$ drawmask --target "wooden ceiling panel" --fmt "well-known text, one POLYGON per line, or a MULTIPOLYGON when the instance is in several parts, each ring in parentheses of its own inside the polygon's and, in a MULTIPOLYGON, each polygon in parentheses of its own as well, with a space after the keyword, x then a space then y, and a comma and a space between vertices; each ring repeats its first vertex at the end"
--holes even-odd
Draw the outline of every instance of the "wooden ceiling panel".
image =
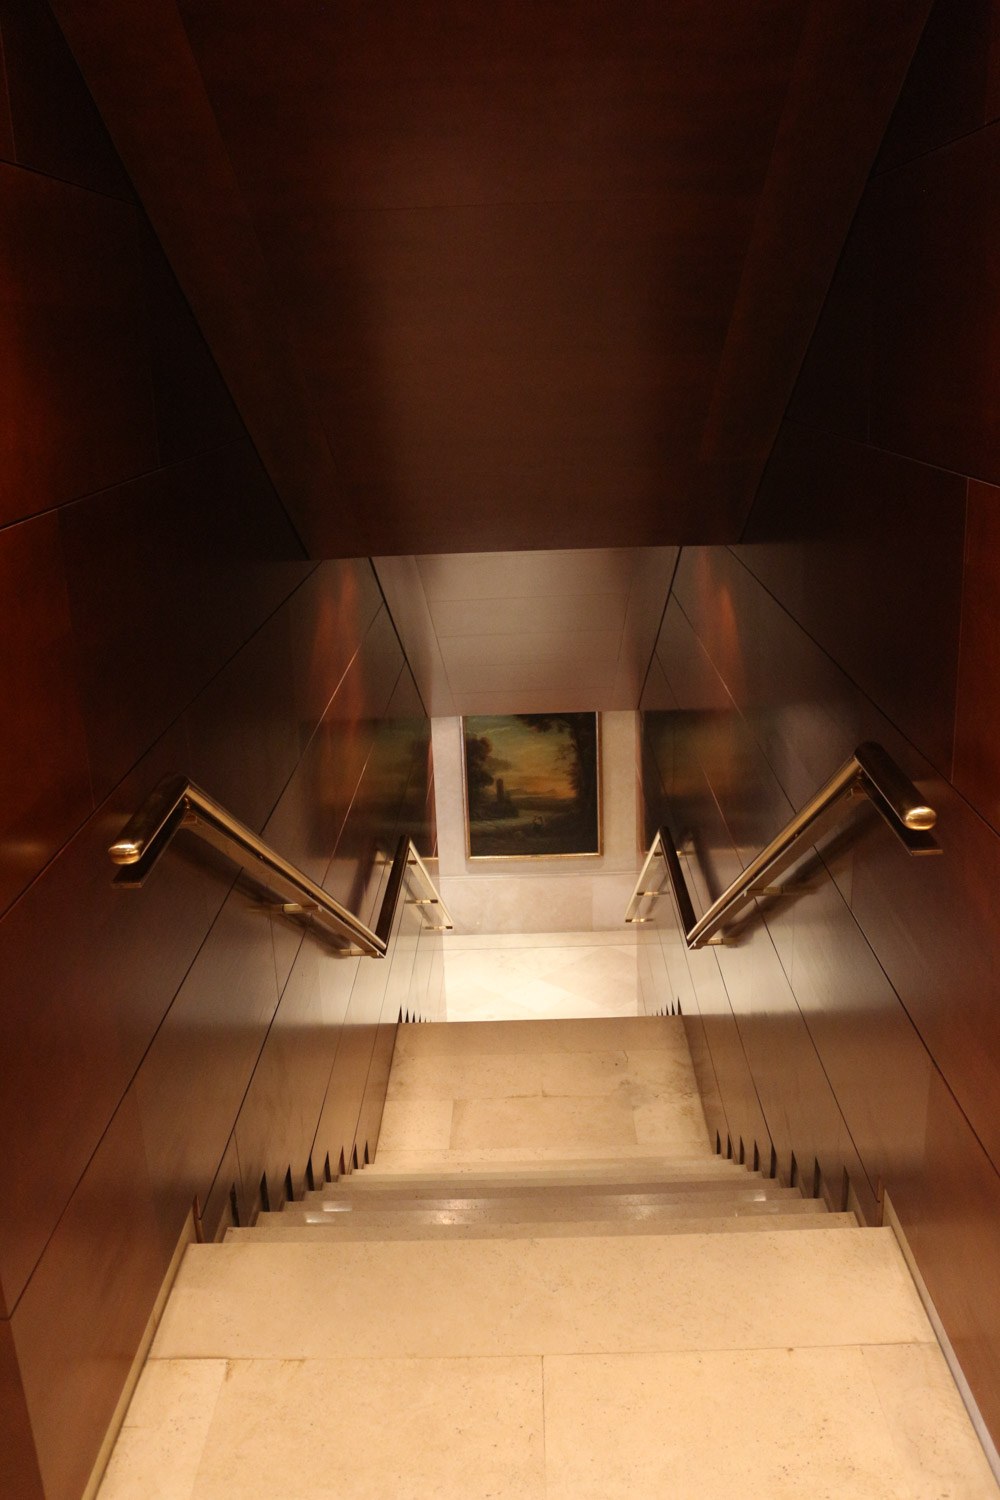
POLYGON ((326 4, 213 0, 52 0, 52 5, 279 492, 318 556, 387 555, 655 545, 737 540, 861 191, 930 5, 926 0, 876 8, 869 0, 747 0, 722 8, 697 0, 495 0, 332 0, 326 4))
POLYGON ((487 6, 454 0, 351 0, 309 9, 284 3, 249 8, 243 0, 181 0, 178 6, 239 173, 270 204, 283 189, 294 202, 321 192, 325 202, 377 208, 618 198, 706 180, 722 170, 728 182, 756 188, 770 151, 801 29, 803 6, 784 0, 758 0, 727 8, 724 25, 711 5, 637 0, 611 8, 602 0, 503 0, 487 6), (733 120, 745 127, 738 150, 733 151, 733 120), (293 171, 276 184, 275 164, 293 171))

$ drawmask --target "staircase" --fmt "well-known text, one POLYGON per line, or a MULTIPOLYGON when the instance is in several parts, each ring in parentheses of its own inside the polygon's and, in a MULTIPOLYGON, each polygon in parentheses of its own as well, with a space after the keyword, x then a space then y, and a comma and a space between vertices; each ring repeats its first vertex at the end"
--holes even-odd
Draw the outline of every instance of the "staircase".
POLYGON ((102 1500, 152 1493, 178 1500, 304 1500, 448 1497, 568 1500, 830 1496, 835 1500, 996 1500, 997 1488, 890 1230, 865 1227, 711 1152, 680 1017, 600 1020, 411 1026, 400 1028, 376 1162, 212 1245, 189 1249, 100 1495, 102 1500), (158 1489, 143 1488, 142 1455, 154 1456, 158 1489))

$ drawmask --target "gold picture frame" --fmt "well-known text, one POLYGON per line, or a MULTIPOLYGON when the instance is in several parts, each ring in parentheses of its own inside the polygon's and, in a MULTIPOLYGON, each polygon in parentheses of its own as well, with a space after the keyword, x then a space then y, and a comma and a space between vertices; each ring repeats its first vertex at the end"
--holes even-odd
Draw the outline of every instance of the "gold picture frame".
POLYGON ((466 853, 468 860, 538 860, 596 858, 603 852, 601 729, 599 712, 560 714, 465 715, 460 722, 466 853))

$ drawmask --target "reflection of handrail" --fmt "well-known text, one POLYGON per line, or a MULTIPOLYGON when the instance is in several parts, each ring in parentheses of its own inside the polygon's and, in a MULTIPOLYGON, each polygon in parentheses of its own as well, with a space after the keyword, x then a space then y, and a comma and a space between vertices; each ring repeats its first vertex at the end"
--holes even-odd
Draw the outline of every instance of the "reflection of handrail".
POLYGON ((115 878, 117 884, 140 886, 180 828, 187 828, 234 860, 287 899, 276 908, 289 915, 307 917, 336 937, 353 943, 364 955, 381 958, 386 955, 389 933, 381 931, 385 915, 390 924, 400 887, 408 866, 416 860, 422 875, 439 903, 436 890, 408 837, 405 859, 398 850, 390 880, 377 927, 374 931, 183 775, 173 775, 162 780, 122 830, 108 851, 112 861, 123 867, 115 878))
POLYGON ((626 923, 648 922, 649 914, 639 915, 644 898, 656 898, 664 893, 662 875, 651 890, 651 872, 657 858, 663 858, 666 877, 678 911, 687 947, 692 949, 723 940, 716 934, 755 896, 776 893, 771 883, 801 856, 803 843, 813 844, 843 815, 841 804, 865 795, 911 855, 940 854, 940 847, 927 830, 933 827, 937 816, 881 745, 866 741, 854 753, 708 909, 697 920, 673 839, 667 827, 660 828, 650 847, 626 911, 626 923))
POLYGON ((437 908, 437 913, 443 920, 439 923, 429 924, 436 930, 452 930, 453 921, 419 853, 411 839, 407 839, 409 866, 414 867, 428 894, 423 898, 412 898, 412 904, 422 907, 432 906, 437 908))

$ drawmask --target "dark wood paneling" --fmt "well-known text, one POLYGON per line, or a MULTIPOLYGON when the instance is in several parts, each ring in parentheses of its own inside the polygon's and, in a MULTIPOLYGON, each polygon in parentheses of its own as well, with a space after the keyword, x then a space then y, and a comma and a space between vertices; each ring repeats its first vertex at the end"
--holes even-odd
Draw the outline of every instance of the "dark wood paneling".
MULTIPOLYGON (((331 702, 322 723, 310 741, 265 829, 265 837, 314 879, 325 884, 332 853, 342 840, 342 830, 367 762, 379 722, 385 714, 402 665, 402 655, 384 608, 374 621, 331 702)), ((331 892, 354 912, 360 910, 353 875, 331 892)))
POLYGON ((206 1195, 199 1195, 199 1207, 202 1232, 207 1243, 214 1243, 221 1239, 231 1224, 247 1225, 250 1218, 250 1205, 242 1180, 241 1167, 234 1131, 230 1138, 214 1181, 206 1195), (234 1215, 232 1197, 234 1192, 236 1201, 234 1215))
POLYGON ((965 533, 966 483, 964 477, 786 423, 772 456, 747 529, 739 558, 934 765, 948 775, 952 762, 965 533))
POLYGON ((160 460, 165 465, 202 450, 245 437, 244 426, 202 333, 155 236, 149 229, 142 239, 150 345, 151 368, 160 460))
POLYGON ((0 784, 4 789, 0 812, 0 911, 6 908, 88 815, 93 807, 83 713, 57 520, 49 515, 0 530, 0 600, 4 601, 3 648, 0 652, 0 700, 8 706, 0 749, 0 784))
POLYGON ((205 501, 196 459, 191 464, 160 471, 63 509, 59 517, 80 667, 92 780, 96 798, 101 801, 152 741, 167 727, 210 677, 237 650, 242 638, 235 591, 219 586, 218 564, 228 556, 224 510, 205 501), (197 608, 183 607, 182 600, 198 600, 197 608))
POLYGON ((995 124, 877 180, 870 192, 880 231, 875 288, 877 361, 872 393, 871 439, 878 446, 995 483, 1000 479, 1000 444, 993 409, 991 372, 996 358, 996 302, 994 252, 1000 225, 1000 203, 991 188, 1000 170, 1000 125, 995 124))
POLYGON ((169 1252, 157 1233, 135 1099, 130 1092, 123 1100, 17 1308, 11 1323, 47 1500, 79 1500, 107 1428, 169 1262, 169 1252))
POLYGON ((310 536, 337 511, 344 492, 321 425, 305 388, 272 277, 263 260, 196 64, 172 0, 147 0, 140 8, 126 3, 96 9, 86 0, 56 0, 52 6, 110 132, 267 469, 285 501, 310 536))
POLYGON ((11 161, 14 159, 14 146, 4 42, 3 37, 3 19, 0 13, 0 158, 11 161))
POLYGON ((271 930, 272 918, 241 880, 230 895, 192 965, 137 1074, 135 1086, 149 1173, 165 1247, 173 1247, 196 1194, 204 1201, 213 1182, 278 1001, 271 930))
POLYGON ((388 961, 365 958, 359 963, 315 1135, 312 1156, 314 1175, 321 1176, 328 1159, 332 1175, 336 1175, 342 1162, 347 1172, 351 1170, 353 1148, 377 1033, 379 1016, 388 978, 388 961))
POLYGON ((0 163, 0 198, 4 205, 4 234, 0 243, 0 282, 5 290, 5 311, 0 327, 0 361, 5 371, 5 419, 0 447, 0 523, 8 522, 121 481, 156 465, 156 441, 145 338, 145 320, 137 212, 130 206, 0 163))
POLYGON ((922 1173, 907 1180, 903 1175, 886 1180, 891 1200, 902 1221, 925 1282, 991 1434, 1000 1432, 1000 1297, 992 1270, 1000 1258, 1000 1179, 939 1076, 932 1076, 926 1145, 922 1173))
POLYGON ((666 12, 647 0, 613 16, 595 0, 584 0, 570 16, 553 0, 527 10, 515 4, 471 16, 457 0, 419 11, 398 0, 383 0, 375 10, 354 0, 331 15, 309 14, 292 36, 283 5, 247 17, 233 0, 202 6, 182 0, 179 8, 240 170, 293 203, 322 159, 328 161, 325 194, 329 202, 393 210, 421 203, 601 198, 654 192, 690 170, 676 148, 679 126, 694 169, 722 159, 728 169, 727 183, 746 181, 746 155, 758 159, 769 143, 781 108, 780 90, 798 43, 800 16, 783 3, 752 4, 732 16, 732 30, 723 38, 695 8, 679 5, 666 12), (733 142, 734 117, 753 130, 753 140, 733 142), (718 77, 726 79, 728 114, 719 111, 718 77), (293 176, 279 181, 275 168, 288 154, 293 176))
POLYGON ((772 151, 702 439, 702 452, 719 459, 751 459, 744 498, 747 511, 778 428, 889 116, 930 9, 930 0, 882 12, 874 28, 869 5, 860 0, 833 8, 818 3, 805 8, 800 41, 772 151))
POLYGON ((8 1143, 4 1169, 5 1212, 0 1236, 0 1276, 9 1306, 16 1300, 226 894, 233 873, 219 875, 183 855, 184 834, 141 891, 114 889, 107 848, 154 784, 184 761, 183 737, 166 736, 0 922, 0 966, 11 1003, 2 1011, 2 1041, 5 1083, 0 1092, 0 1135, 8 1143))
MULTIPOLYGON (((870 274, 874 228, 863 203, 848 236, 813 336, 804 358, 786 415, 791 421, 837 433, 855 442, 867 442, 869 435, 870 403, 874 361, 874 291, 870 274)), ((743 539, 747 540, 756 523, 756 511, 752 509, 743 539)), ((780 428, 776 440, 780 447, 782 432, 780 428)), ((766 469, 763 484, 769 483, 766 469)))
POLYGON ((378 584, 368 559, 325 563, 297 594, 292 605, 293 629, 300 644, 294 663, 297 714, 301 727, 303 750, 317 725, 332 708, 334 698, 344 684, 345 674, 382 605, 378 584))
MULTIPOLYGON (((234 1182, 244 1222, 263 1166, 239 1160, 235 1122, 286 976, 303 938, 233 886, 236 870, 184 831, 140 891, 113 887, 106 848, 164 773, 193 770, 258 828, 272 812, 332 698, 347 727, 328 738, 322 773, 300 777, 293 824, 306 848, 324 817, 323 790, 340 803, 318 865, 324 873, 403 661, 367 563, 309 564, 139 209, 108 194, 129 188, 111 160, 106 181, 87 99, 45 50, 58 41, 42 8, 0 0, 0 23, 17 65, 15 121, 20 168, 0 166, 5 222, 0 267, 6 295, 0 353, 7 375, 6 441, 0 461, 0 606, 5 646, 0 674, 10 712, 3 780, 9 788, 0 843, 0 911, 0 962, 8 1000, 0 1027, 0 1132, 6 1144, 0 1254, 3 1324, 0 1328, 0 1383, 4 1392, 0 1490, 36 1500, 39 1456, 47 1500, 79 1500, 181 1226, 196 1194, 211 1232, 223 1223, 234 1182), (344 767, 335 753, 363 724, 361 753, 344 767)), ((259 1089, 275 1152, 305 1165, 347 996, 293 986, 259 1089)), ((0 88, 0 156, 8 139, 5 93, 0 88)), ((295 406, 292 380, 273 409, 295 406)), ((280 439, 290 453, 297 443, 294 421, 280 439)))
MULTIPOLYGON (((359 962, 374 962, 336 954, 320 940, 309 935, 302 942, 237 1120, 236 1133, 240 1164, 248 1189, 254 1189, 265 1173, 273 1196, 279 1189, 290 1167, 295 1195, 302 1195, 315 1134, 359 962)), ((322 1173, 322 1158, 313 1167, 322 1173)))
POLYGON ((737 7, 721 29, 703 4, 638 4, 611 16, 596 0, 575 7, 571 26, 557 1, 474 12, 455 2, 425 13, 394 0, 301 13, 279 4, 250 15, 233 3, 93 7, 81 0, 53 0, 57 13, 272 476, 313 547, 329 555, 733 539, 753 491, 856 202, 929 5, 919 0, 877 20, 862 1, 837 8, 772 0, 737 7))
POLYGON ((814 1165, 820 1168, 823 1189, 832 1209, 843 1205, 843 1175, 846 1170, 868 1221, 877 1219, 875 1188, 868 1182, 837 1095, 818 1052, 818 1044, 788 979, 795 963, 783 968, 772 933, 762 921, 749 922, 738 943, 719 952, 720 967, 734 1011, 738 1016, 747 1059, 775 1149, 779 1175, 787 1181, 793 1152, 800 1170, 803 1191, 810 1192, 814 1165))
POLYGON ((955 741, 954 783, 996 830, 1000 831, 1000 701, 994 687, 1000 680, 1000 489, 970 480, 962 609, 962 625, 955 741))
POLYGON ((45 1500, 28 1410, 23 1391, 10 1322, 5 1318, 0 1320, 0 1410, 3 1414, 3 1440, 0 1444, 0 1493, 22 1500, 45 1500))
POLYGON ((289 609, 280 610, 270 618, 197 697, 184 716, 189 739, 188 774, 240 819, 259 832, 270 815, 298 764, 300 727, 295 710, 293 674, 295 653, 291 631, 289 609))
POLYGON ((132 199, 132 189, 80 73, 45 0, 2 0, 0 18, 6 60, 16 162, 31 170, 120 198, 132 199))
MULTIPOLYGON (((978 1313, 960 1279, 986 1245, 988 1215, 968 1210, 965 1187, 945 1187, 972 1175, 992 1203, 996 1190, 990 1159, 1000 1159, 996 1101, 1000 1096, 1000 1037, 991 1007, 1000 950, 994 917, 1000 839, 896 730, 795 620, 729 551, 684 555, 657 653, 680 705, 671 730, 674 805, 687 809, 709 883, 726 875, 724 840, 756 797, 762 807, 775 806, 775 782, 788 802, 798 806, 862 737, 879 738, 917 780, 938 812, 942 857, 909 860, 874 814, 857 814, 797 889, 767 904, 763 925, 745 930, 738 947, 721 951, 718 962, 755 1088, 781 1157, 793 1149, 804 1174, 818 1158, 828 1194, 834 1199, 845 1167, 869 1216, 884 1181, 902 1217, 951 1336, 968 1354, 966 1370, 985 1409, 995 1410, 989 1382, 997 1362, 996 1317, 988 1304, 978 1313), (703 774, 712 796, 699 792, 697 772, 703 774), (760 750, 747 754, 748 737, 760 750)), ((711 1031, 707 1032, 730 1124, 745 1112, 746 1084, 719 1065, 711 1031)), ((774 566, 798 614, 808 616, 816 590, 796 576, 793 560, 774 566)), ((862 550, 874 572, 896 562, 898 549, 876 534, 862 550)), ((721 1013, 714 975, 705 980, 692 969, 700 1003, 706 990, 711 1015, 721 1013)), ((870 622, 879 598, 861 593, 859 611, 870 622)), ((908 627, 907 611, 899 609, 892 628, 898 638, 908 627)), ((649 759, 664 755, 655 735, 649 759)))
POLYGON ((856 918, 952 1091, 994 1163, 1000 1166, 1000 1020, 995 1002, 997 972, 1000 967, 1000 932, 996 920, 996 883, 1000 877, 1000 839, 944 782, 931 785, 944 856, 932 861, 900 859, 889 833, 877 830, 855 850, 851 903, 856 918))
POLYGON ((995 0, 937 0, 910 68, 904 88, 885 135, 875 170, 886 171, 973 131, 996 114, 997 94, 998 33, 995 0))

